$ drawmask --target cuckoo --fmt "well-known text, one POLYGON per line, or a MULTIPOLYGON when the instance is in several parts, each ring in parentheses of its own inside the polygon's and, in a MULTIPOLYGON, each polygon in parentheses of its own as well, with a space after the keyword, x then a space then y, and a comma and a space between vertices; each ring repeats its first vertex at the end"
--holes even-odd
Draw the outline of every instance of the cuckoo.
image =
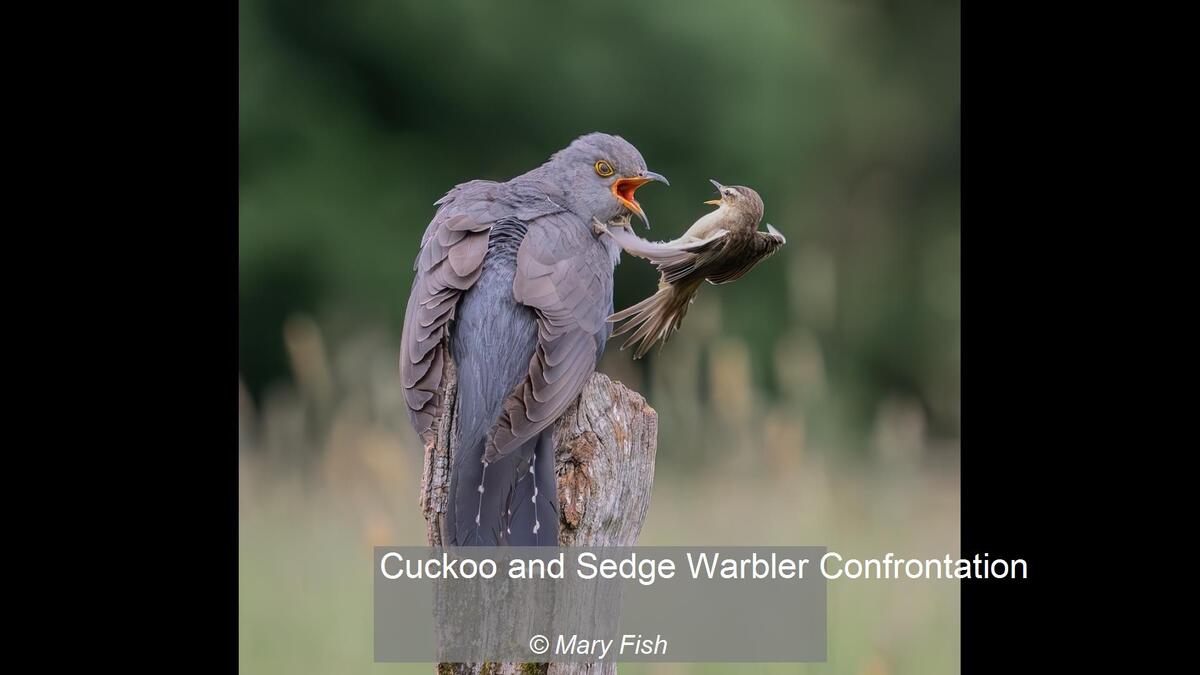
POLYGON ((409 416, 418 434, 430 443, 442 403, 444 367, 448 355, 457 365, 456 440, 449 496, 443 521, 443 542, 447 545, 557 545, 558 510, 552 438, 553 424, 576 398, 595 369, 612 327, 605 321, 613 310, 613 275, 621 250, 610 238, 598 236, 591 224, 636 215, 650 224, 634 193, 647 182, 668 180, 648 169, 640 152, 621 137, 594 132, 576 139, 540 166, 505 182, 474 180, 456 186, 434 204, 438 207, 422 239, 402 332, 400 370, 409 416))

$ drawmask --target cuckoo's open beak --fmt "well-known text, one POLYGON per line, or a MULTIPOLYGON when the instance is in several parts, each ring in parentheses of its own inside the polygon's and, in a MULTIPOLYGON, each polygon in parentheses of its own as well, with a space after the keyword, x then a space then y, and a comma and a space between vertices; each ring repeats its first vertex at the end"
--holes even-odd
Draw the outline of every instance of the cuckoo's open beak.
MULTIPOLYGON (((723 198, 718 198, 716 199, 710 200, 703 202, 706 204, 720 206, 723 202, 723 198)), ((714 185, 718 192, 718 193, 722 193, 724 186, 718 182, 710 178, 710 182, 714 185)))
POLYGON ((641 218, 649 230, 650 225, 646 214, 634 196, 637 189, 648 182, 659 181, 669 186, 669 182, 663 175, 650 171, 644 171, 641 175, 627 178, 619 178, 613 182, 611 188, 614 195, 622 205, 641 218))

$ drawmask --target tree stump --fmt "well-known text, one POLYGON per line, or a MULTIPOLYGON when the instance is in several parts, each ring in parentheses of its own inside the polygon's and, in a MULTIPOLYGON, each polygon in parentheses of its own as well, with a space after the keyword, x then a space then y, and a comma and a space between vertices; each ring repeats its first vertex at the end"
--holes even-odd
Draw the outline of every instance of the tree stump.
MULTIPOLYGON (((641 395, 599 373, 592 374, 579 397, 557 422, 554 431, 557 488, 560 514, 559 546, 634 546, 643 525, 650 500, 657 444, 657 414, 641 395)), ((442 545, 441 531, 448 495, 457 424, 454 414, 457 393, 455 365, 447 357, 442 412, 432 439, 426 443, 419 505, 427 522, 427 544, 434 547, 442 545)), ((616 673, 616 664, 610 663, 512 663, 438 664, 437 673, 460 675, 539 673, 562 675, 581 673, 616 673)))

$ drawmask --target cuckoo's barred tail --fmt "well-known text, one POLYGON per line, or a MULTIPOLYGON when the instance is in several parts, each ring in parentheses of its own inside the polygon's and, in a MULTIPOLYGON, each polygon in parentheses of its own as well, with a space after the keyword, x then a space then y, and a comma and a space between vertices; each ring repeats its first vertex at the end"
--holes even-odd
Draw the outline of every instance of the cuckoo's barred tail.
POLYGON ((658 292, 644 300, 609 317, 610 322, 626 321, 612 332, 614 336, 633 331, 621 348, 622 350, 636 345, 634 358, 640 358, 657 343, 665 343, 680 325, 703 279, 672 285, 660 282, 658 292))
POLYGON ((478 442, 468 451, 461 451, 461 461, 456 460, 451 476, 451 494, 444 523, 443 541, 448 545, 461 546, 531 545, 538 546, 556 546, 558 534, 558 513, 552 429, 547 429, 528 441, 511 454, 488 464, 482 463, 483 441, 478 442))
POLYGON ((456 452, 461 456, 455 457, 451 477, 450 496, 444 521, 443 541, 446 545, 461 546, 494 546, 499 544, 503 524, 501 516, 511 489, 515 458, 510 456, 487 465, 482 464, 483 444, 481 439, 468 447, 460 446, 456 452))
POLYGON ((559 518, 552 429, 547 429, 521 447, 517 454, 523 456, 516 467, 515 482, 509 494, 508 504, 503 515, 505 522, 501 535, 501 543, 506 545, 529 546, 557 546, 559 518))

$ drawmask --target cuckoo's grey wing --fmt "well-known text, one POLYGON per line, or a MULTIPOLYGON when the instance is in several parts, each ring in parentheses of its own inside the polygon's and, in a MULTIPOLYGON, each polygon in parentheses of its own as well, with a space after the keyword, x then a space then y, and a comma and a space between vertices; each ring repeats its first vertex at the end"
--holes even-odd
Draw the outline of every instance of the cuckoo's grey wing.
POLYGON ((406 401, 414 428, 427 441, 440 410, 446 337, 461 296, 479 278, 487 251, 490 230, 497 220, 514 215, 532 217, 555 207, 545 205, 545 200, 520 199, 501 184, 477 179, 457 186, 436 202, 439 208, 422 238, 421 249, 414 266, 416 272, 406 311, 401 344, 400 368, 406 401))
POLYGON ((518 252, 513 290, 516 301, 535 309, 538 328, 537 345, 526 377, 504 401, 501 416, 490 432, 484 458, 488 463, 506 455, 553 423, 576 398, 595 367, 608 330, 605 320, 612 301, 612 259, 610 253, 590 233, 587 225, 570 213, 558 213, 541 218, 531 224, 518 252))
POLYGON ((722 284, 734 281, 742 277, 751 269, 775 253, 786 241, 785 237, 769 223, 767 232, 756 232, 745 255, 744 264, 706 277, 711 284, 722 284))

